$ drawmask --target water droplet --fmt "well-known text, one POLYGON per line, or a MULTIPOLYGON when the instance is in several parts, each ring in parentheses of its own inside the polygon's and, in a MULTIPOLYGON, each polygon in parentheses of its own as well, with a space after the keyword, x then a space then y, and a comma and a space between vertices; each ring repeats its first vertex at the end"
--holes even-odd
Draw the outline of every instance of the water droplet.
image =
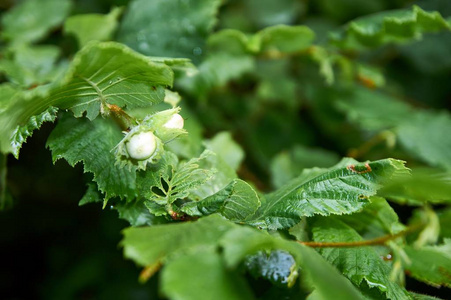
POLYGON ((114 206, 112 205, 110 205, 110 209, 114 209, 114 206))
POLYGON ((110 85, 114 82, 111 80, 107 83, 110 85))
POLYGON ((193 50, 193 54, 197 56, 203 55, 202 54, 202 49, 199 47, 195 47, 193 50))
POLYGON ((145 51, 149 50, 150 48, 148 44, 149 43, 143 42, 139 43, 139 46, 138 46, 140 50, 145 51))

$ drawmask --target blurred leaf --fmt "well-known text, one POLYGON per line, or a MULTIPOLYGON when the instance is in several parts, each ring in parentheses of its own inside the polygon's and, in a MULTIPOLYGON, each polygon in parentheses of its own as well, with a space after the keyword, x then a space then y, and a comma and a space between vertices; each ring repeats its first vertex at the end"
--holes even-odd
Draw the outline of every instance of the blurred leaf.
POLYGON ((206 58, 198 67, 199 72, 195 75, 191 77, 185 77, 179 80, 178 83, 181 87, 181 88, 198 97, 205 97, 211 89, 224 86, 231 80, 238 79, 244 74, 251 71, 255 68, 254 64, 254 60, 252 57, 243 55, 239 56, 236 56, 223 53, 213 54, 206 58))
POLYGON ((219 239, 223 234, 232 228, 234 224, 227 221, 217 215, 213 215, 208 217, 202 218, 195 222, 174 223, 163 225, 158 225, 150 227, 128 228, 123 231, 124 238, 121 243, 124 248, 124 256, 135 261, 138 265, 145 266, 152 265, 156 263, 166 261, 172 256, 188 252, 195 253, 207 249, 215 249, 219 239))
POLYGON ((64 28, 64 32, 69 35, 71 34, 76 37, 80 48, 84 47, 89 41, 106 41, 111 40, 118 25, 118 19, 123 10, 116 7, 111 10, 109 14, 105 15, 97 14, 86 14, 71 16, 65 21, 64 28))
POLYGON ((444 169, 451 170, 451 135, 448 133, 451 128, 451 115, 446 111, 435 113, 426 111, 414 115, 401 124, 397 130, 398 137, 400 142, 406 151, 431 165, 444 169))
POLYGON ((321 11, 324 15, 330 19, 335 19, 342 22, 357 16, 366 15, 380 11, 386 8, 385 1, 377 0, 321 0, 317 2, 321 11))
POLYGON ((59 47, 49 45, 29 46, 23 45, 14 48, 13 57, 0 59, 0 72, 5 74, 9 81, 24 88, 31 88, 37 85, 47 83, 58 78, 63 72, 67 66, 65 63, 56 65, 56 62, 60 54, 59 47))
POLYGON ((352 93, 341 96, 335 104, 339 110, 345 113, 349 121, 355 124, 357 124, 364 130, 378 131, 395 127, 404 121, 410 119, 414 110, 405 103, 385 93, 377 91, 373 91, 369 89, 361 87, 357 87, 352 89, 352 93))
POLYGON ((254 189, 249 184, 244 181, 239 179, 235 179, 226 187, 215 194, 208 197, 200 201, 187 203, 182 207, 182 211, 190 215, 200 216, 212 214, 217 212, 232 221, 243 221, 250 216, 252 216, 260 206, 260 200, 258 195, 254 189))
POLYGON ((105 199, 117 196, 123 198, 134 198, 136 193, 136 170, 130 171, 115 164, 115 159, 114 155, 111 151, 123 137, 122 133, 119 127, 110 120, 105 120, 100 118, 92 122, 86 119, 76 119, 70 116, 66 115, 59 122, 48 138, 47 145, 52 152, 52 159, 55 162, 63 157, 72 167, 79 162, 83 162, 84 168, 84 172, 89 172, 94 174, 93 180, 96 182, 100 191, 105 194, 105 199))
POLYGON ((202 251, 179 257, 169 262, 164 268, 161 275, 161 289, 164 294, 171 299, 178 300, 202 300, 221 299, 225 300, 234 299, 254 299, 253 295, 244 278, 238 274, 233 273, 227 270, 220 255, 212 251, 202 251))
POLYGON ((88 187, 84 195, 81 200, 80 200, 78 205, 81 206, 90 203, 94 203, 103 202, 103 198, 104 198, 98 190, 97 185, 94 183, 88 183, 88 187))
POLYGON ((315 37, 314 31, 305 26, 293 26, 279 25, 266 28, 257 33, 256 37, 261 40, 261 51, 270 53, 275 51, 285 53, 294 53, 302 51, 308 48, 312 43, 315 37))
POLYGON ((361 295, 353 285, 340 274, 313 249, 299 244, 294 241, 290 241, 274 237, 266 233, 251 228, 236 225, 236 227, 230 230, 220 239, 220 243, 224 250, 224 259, 227 265, 231 268, 236 267, 246 256, 258 253, 259 251, 282 250, 290 253, 295 260, 297 265, 301 268, 301 276, 307 276, 309 286, 315 288, 321 299, 362 299, 361 295))
POLYGON ((247 0, 242 2, 244 2, 246 15, 253 21, 257 27, 262 28, 264 27, 282 24, 292 24, 299 16, 303 11, 306 4, 293 0, 280 0, 276 1, 268 0, 247 0))
POLYGON ((444 210, 438 212, 440 231, 440 236, 443 237, 447 238, 451 238, 451 208, 446 208, 448 209, 442 209, 444 210))
POLYGON ((391 199, 401 203, 407 203, 411 205, 421 205, 426 202, 435 203, 451 203, 451 173, 433 169, 412 169, 412 176, 397 178, 393 180, 389 183, 380 191, 380 195, 391 199))
POLYGON ((3 29, 1 35, 2 38, 15 44, 30 43, 38 41, 44 37, 51 30, 55 28, 62 23, 70 11, 72 4, 71 0, 25 0, 16 5, 8 12, 3 15, 1 21, 3 29))
POLYGON ((253 38, 238 30, 232 29, 224 29, 217 32, 213 33, 208 37, 207 44, 209 50, 213 52, 224 52, 235 55, 241 55, 245 54, 249 52, 257 52, 259 49, 259 43, 257 43, 256 47, 252 47, 253 43, 253 38))
POLYGON ((402 55, 406 57, 417 69, 428 74, 446 72, 451 69, 451 32, 442 32, 425 36, 424 36, 422 40, 406 45, 399 46, 402 55))
POLYGON ((166 223, 165 218, 157 217, 151 214, 148 209, 144 204, 143 201, 135 200, 136 201, 125 203, 122 201, 115 204, 113 208, 117 210, 120 218, 125 220, 129 222, 131 226, 136 227, 145 225, 149 226, 164 223, 166 223))
MULTIPOLYGON (((172 86, 172 72, 167 66, 154 64, 150 59, 135 52, 123 45, 111 42, 104 43, 93 43, 77 53, 67 73, 62 81, 39 87, 25 94, 19 96, 0 118, 0 134, 6 137, 10 136, 17 127, 25 124, 34 116, 40 114, 51 106, 65 109, 70 108, 76 117, 81 117, 85 112, 90 121, 97 117, 100 112, 108 114, 109 110, 108 105, 116 105, 129 108, 150 106, 163 101, 165 86, 172 86)), ((12 152, 13 148, 8 139, 2 137, 0 144, 2 152, 12 152)))
POLYGON ((391 159, 380 160, 363 164, 351 159, 343 159, 339 164, 328 169, 321 169, 317 168, 304 170, 301 175, 267 196, 262 202, 262 207, 249 222, 260 227, 272 229, 277 229, 290 227, 296 224, 302 216, 341 214, 348 214, 359 211, 370 202, 368 198, 376 193, 383 183, 398 175, 408 172, 402 161, 391 159))
POLYGON ((212 139, 204 141, 206 148, 214 152, 222 158, 232 169, 237 170, 241 164, 245 154, 239 144, 234 141, 230 132, 218 132, 212 139))
POLYGON ((368 16, 363 17, 351 22, 340 32, 335 32, 330 35, 331 43, 341 48, 360 50, 369 47, 377 47, 388 43, 395 42, 399 43, 412 41, 421 38, 424 33, 435 32, 442 30, 451 30, 451 25, 437 12, 426 12, 417 6, 413 6, 412 9, 404 9, 382 12, 368 16))
POLYGON ((440 298, 437 298, 432 296, 420 294, 412 292, 409 292, 409 294, 413 300, 440 300, 440 298))
POLYGON ((368 239, 380 237, 388 233, 391 234, 395 234, 406 228, 400 222, 397 214, 394 210, 384 198, 374 196, 370 198, 371 203, 368 205, 360 212, 349 215, 338 216, 336 219, 341 221, 350 226, 362 236, 368 239))
POLYGON ((208 0, 156 0, 152 1, 142 0, 134 0, 129 5, 121 24, 118 36, 118 41, 126 44, 132 48, 146 55, 160 56, 179 57, 190 58, 197 63, 203 55, 205 40, 216 22, 215 16, 219 7, 221 1, 217 0, 210 1, 208 0))
POLYGON ((331 167, 339 161, 338 155, 332 152, 319 148, 308 148, 301 145, 297 145, 288 151, 281 152, 276 156, 273 159, 270 166, 272 178, 272 182, 275 187, 279 188, 292 179, 298 176, 304 169, 316 167, 323 168, 331 167))
POLYGON ((444 244, 436 246, 430 246, 419 248, 408 246, 404 249, 410 259, 411 263, 404 266, 411 276, 421 281, 434 285, 441 285, 451 287, 451 239, 445 239, 444 244))
MULTIPOLYGON (((389 299, 408 299, 407 291, 397 283, 391 281, 390 276, 391 269, 389 265, 381 259, 378 253, 371 247, 357 247, 355 248, 328 248, 320 249, 319 251, 323 257, 334 265, 356 285, 360 285, 364 279, 370 287, 377 288, 386 294, 389 299)), ((312 229, 313 240, 319 242, 351 242, 364 240, 355 230, 332 217, 315 219, 312 229)))

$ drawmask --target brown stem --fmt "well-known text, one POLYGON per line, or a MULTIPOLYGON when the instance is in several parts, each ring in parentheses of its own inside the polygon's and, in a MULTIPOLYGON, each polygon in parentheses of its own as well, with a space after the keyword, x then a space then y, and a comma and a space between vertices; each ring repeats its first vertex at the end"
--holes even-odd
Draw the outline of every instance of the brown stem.
POLYGON ((126 113, 123 109, 116 105, 107 103, 106 105, 108 109, 112 114, 114 120, 118 123, 122 130, 129 130, 129 128, 137 123, 135 119, 126 113))
POLYGON ((386 235, 378 238, 368 240, 347 242, 319 242, 305 241, 307 242, 300 241, 296 241, 299 243, 310 247, 317 248, 341 248, 358 247, 365 246, 384 245, 388 241, 393 240, 406 235, 423 227, 423 224, 419 224, 410 227, 398 233, 386 235))

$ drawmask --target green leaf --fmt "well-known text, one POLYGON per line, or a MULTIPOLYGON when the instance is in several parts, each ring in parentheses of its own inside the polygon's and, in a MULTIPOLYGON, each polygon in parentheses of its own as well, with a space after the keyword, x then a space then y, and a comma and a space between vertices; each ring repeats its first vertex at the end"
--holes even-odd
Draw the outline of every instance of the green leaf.
POLYGON ((69 13, 72 5, 72 2, 68 0, 24 0, 2 16, 2 31, 1 38, 16 44, 25 43, 29 43, 37 41, 41 39, 52 29, 61 24, 69 13))
POLYGON ((287 151, 284 151, 275 156, 271 162, 270 167, 273 185, 277 188, 279 188, 292 179, 298 176, 304 169, 309 168, 318 167, 322 168, 331 167, 339 161, 338 155, 332 152, 319 148, 308 148, 301 145, 297 145, 287 151))
POLYGON ((164 65, 153 63, 151 59, 137 53, 125 46, 114 42, 105 42, 103 43, 92 43, 87 46, 77 53, 69 71, 60 87, 53 91, 46 101, 59 103, 64 108, 70 108, 76 117, 82 116, 84 112, 91 121, 103 110, 108 110, 107 103, 130 109, 138 107, 147 107, 162 102, 164 98, 164 86, 172 86, 173 76, 172 71, 164 65))
POLYGON ((166 219, 161 217, 157 217, 150 213, 148 209, 144 204, 144 201, 136 200, 131 202, 125 203, 122 201, 115 203, 112 207, 117 210, 120 218, 125 220, 129 222, 131 226, 136 227, 145 225, 149 226, 159 224, 166 223, 166 219))
POLYGON ((31 46, 21 45, 22 46, 15 47, 11 57, 6 57, 0 60, 0 72, 4 73, 9 81, 23 88, 32 88, 38 85, 50 82, 60 76, 67 66, 65 62, 58 64, 56 62, 60 54, 60 50, 56 46, 46 45, 31 46))
POLYGON ((86 14, 71 16, 65 21, 64 28, 64 34, 73 34, 77 38, 80 48, 84 46, 91 41, 106 41, 111 40, 118 25, 118 19, 122 12, 122 9, 116 7, 111 10, 109 14, 105 15, 99 14, 86 14))
POLYGON ((297 223, 302 216, 341 214, 350 214, 361 210, 365 205, 369 204, 369 196, 375 195, 382 184, 394 176, 407 172, 402 161, 391 159, 387 159, 366 163, 358 163, 352 159, 346 159, 330 169, 307 169, 298 177, 274 192, 266 196, 266 201, 262 201, 262 206, 253 219, 249 220, 250 224, 265 228, 275 229, 291 227, 297 223))
POLYGON ((212 34, 208 37, 207 44, 209 51, 214 52, 225 52, 234 55, 243 55, 249 53, 258 52, 260 47, 260 43, 252 37, 247 35, 239 30, 231 29, 224 29, 219 31, 212 34), (254 48, 252 46, 255 44, 254 48))
POLYGON ((394 210, 384 198, 374 196, 370 198, 371 203, 365 207, 361 212, 349 215, 337 216, 336 219, 341 221, 352 227, 356 231, 367 239, 376 238, 388 234, 395 234, 406 228, 400 222, 398 216, 394 210))
POLYGON ((161 278, 161 290, 166 297, 176 300, 204 300, 219 299, 217 300, 241 299, 245 300, 250 299, 255 299, 244 278, 239 274, 227 270, 220 255, 212 251, 201 251, 203 252, 194 253, 179 257, 168 263, 162 271, 161 278))
POLYGON ((442 30, 451 30, 451 25, 437 12, 427 12, 416 6, 411 9, 403 9, 390 11, 386 11, 372 15, 363 17, 357 20, 351 22, 340 32, 336 32, 330 36, 332 43, 342 48, 353 49, 362 49, 366 47, 376 47, 393 42, 407 42, 421 38, 424 33, 435 32, 442 30))
POLYGON ((409 292, 410 295, 413 300, 440 300, 440 298, 435 297, 427 295, 420 294, 412 292, 409 292))
POLYGON ((239 179, 235 179, 226 187, 215 194, 197 202, 192 202, 185 204, 181 210, 190 215, 194 215, 199 216, 212 214, 217 212, 219 213, 228 219, 234 221, 243 221, 250 216, 252 216, 260 206, 260 202, 259 197, 254 189, 249 184, 244 181, 239 179))
POLYGON ((105 199, 117 196, 124 198, 134 198, 136 195, 136 170, 130 171, 115 164, 115 158, 112 150, 122 138, 122 133, 119 127, 110 120, 100 118, 92 122, 86 119, 76 119, 67 115, 59 121, 56 127, 48 138, 47 145, 52 152, 53 161, 63 158, 72 166, 82 161, 84 165, 84 172, 89 172, 94 174, 93 180, 96 182, 100 191, 105 194, 105 199))
POLYGON ((159 262, 164 262, 171 256, 178 254, 180 255, 189 252, 193 253, 207 249, 215 249, 219 239, 224 233, 234 226, 234 224, 225 220, 216 214, 208 217, 202 218, 195 222, 174 223, 149 227, 133 228, 128 228, 123 231, 124 238, 121 243, 124 248, 124 256, 135 261, 137 263, 142 266, 152 265, 159 262))
POLYGON ((150 169, 150 172, 143 173, 139 178, 138 187, 140 185, 141 195, 151 201, 155 202, 160 205, 170 205, 178 199, 182 199, 188 197, 193 190, 197 189, 212 178, 215 171, 209 168, 204 168, 200 165, 202 161, 207 160, 209 156, 214 155, 210 150, 205 150, 199 158, 194 158, 186 162, 177 163, 175 155, 166 153, 161 162, 154 170, 150 169), (155 192, 154 187, 158 188, 158 193, 155 192))
POLYGON ((196 62, 203 56, 205 40, 216 22, 215 16, 218 10, 221 1, 217 0, 189 0, 185 1, 177 0, 158 0, 150 2, 146 0, 136 0, 131 2, 121 24, 118 36, 118 41, 126 44, 132 48, 147 55, 191 58, 196 62))
POLYGON ((98 188, 96 184, 91 182, 92 183, 88 183, 88 188, 81 200, 79 202, 79 206, 81 206, 90 203, 96 203, 103 202, 103 197, 99 191, 98 192, 98 188))
POLYGON ((400 203, 403 204, 407 203, 410 205, 421 205, 427 202, 436 204, 443 203, 451 203, 451 173, 435 169, 425 169, 412 169, 412 176, 398 178, 393 180, 380 191, 380 195, 400 203))
POLYGON ((236 56, 224 53, 220 53, 211 55, 204 60, 198 67, 199 72, 195 76, 182 78, 177 82, 180 84, 181 88, 199 97, 204 97, 211 89, 223 86, 232 80, 239 79, 244 74, 254 70, 255 66, 255 61, 251 56, 245 55, 236 56))
MULTIPOLYGON (((111 42, 104 43, 92 43, 78 52, 63 80, 46 86, 41 86, 23 95, 10 106, 0 118, 0 136, 10 137, 17 126, 22 126, 28 122, 31 117, 40 114, 51 106, 67 109, 71 109, 77 118, 85 114, 91 121, 101 113, 109 114, 109 105, 131 108, 151 106, 164 100, 164 87, 172 85, 173 75, 171 69, 164 65, 154 63, 148 58, 135 52, 123 45, 111 42)), ((12 148, 7 138, 1 138, 0 147, 3 152, 11 152, 12 148)))
POLYGON ((11 142, 12 152, 17 159, 21 148, 23 143, 25 143, 28 137, 32 135, 33 131, 40 128, 44 122, 54 122, 57 117, 57 113, 58 109, 53 107, 49 107, 49 108, 36 116, 32 116, 24 126, 17 127, 13 133, 11 138, 11 142))
POLYGON ((405 269, 409 271, 411 276, 419 280, 435 286, 436 285, 442 285, 447 287, 451 287, 451 239, 445 239, 444 244, 436 246, 428 246, 420 248, 416 248, 409 246, 405 247, 404 249, 407 255, 410 259, 410 264, 405 263, 405 269))
MULTIPOLYGON (((223 249, 221 259, 229 273, 233 274, 235 268, 244 260, 247 255, 251 255, 263 250, 283 250, 289 253, 295 258, 296 262, 311 279, 311 283, 326 300, 334 296, 338 299, 361 299, 360 295, 353 285, 342 276, 314 250, 294 242, 276 238, 252 228, 237 225, 216 215, 202 218, 195 222, 188 222, 154 226, 143 228, 129 228, 123 231, 124 237, 121 244, 124 248, 124 255, 142 266, 148 266, 168 262, 167 268, 171 268, 171 262, 185 269, 188 261, 196 261, 196 264, 189 263, 189 268, 197 271, 196 266, 203 265, 201 257, 219 249, 219 245, 223 249)), ((171 270, 166 279, 175 278, 180 281, 171 270)), ((197 283, 202 282, 197 276, 191 276, 197 283)), ((216 267, 203 274, 215 273, 216 267)), ((171 283, 188 288, 182 283, 175 283, 171 279, 171 283)), ((186 272, 177 273, 184 274, 186 279, 186 272)), ((177 296, 180 290, 177 286, 177 296)), ((179 268, 173 267, 174 271, 179 268)), ((214 265, 220 269, 218 265, 214 265)))
MULTIPOLYGON (((355 248, 324 248, 319 250, 322 256, 334 265, 356 285, 360 285, 364 279, 371 288, 377 288, 386 293, 387 297, 391 299, 407 299, 408 295, 406 290, 398 284, 390 280, 390 275, 391 269, 389 264, 381 259, 379 255, 373 248, 367 247, 357 247, 355 248)), ((319 218, 314 221, 312 227, 313 240, 319 242, 351 242, 364 240, 355 230, 332 217, 319 218)))
POLYGON ((411 118, 414 110, 405 103, 385 93, 380 92, 361 87, 352 88, 351 94, 346 94, 339 98, 335 104, 339 110, 346 114, 348 120, 354 124, 358 124, 362 129, 376 131, 394 128, 404 121, 411 118), (390 110, 390 114, 386 112, 390 110))
POLYGON ((230 132, 218 132, 212 139, 204 141, 206 148, 214 152, 224 160, 232 169, 237 170, 244 158, 245 153, 242 149, 239 144, 234 141, 230 132))
POLYGON ((14 103, 14 98, 20 91, 18 88, 10 83, 4 83, 0 84, 0 95, 2 95, 2 97, 0 97, 0 113, 4 112, 8 107, 14 103))
POLYGON ((291 254, 300 268, 303 276, 305 274, 309 279, 309 283, 323 299, 362 299, 362 297, 355 287, 347 280, 333 267, 322 258, 315 250, 299 244, 293 241, 289 241, 274 237, 266 233, 251 228, 236 225, 234 229, 229 230, 219 241, 224 250, 224 259, 229 268, 235 268, 246 256, 254 254, 260 251, 281 250, 285 251, 291 254))
POLYGON ((275 26, 269 27, 262 30, 256 34, 256 38, 261 39, 261 52, 273 52, 292 53, 301 52, 311 46, 315 36, 314 32, 306 26, 296 26, 279 25, 275 26))
POLYGON ((447 111, 437 113, 429 112, 422 112, 414 115, 405 122, 400 125, 397 131, 398 138, 404 149, 414 156, 424 161, 433 166, 439 167, 444 169, 451 170, 451 146, 451 135, 445 133, 451 126, 451 116, 447 111))
POLYGON ((276 1, 268 0, 249 0, 244 2, 243 0, 245 17, 253 21, 258 28, 281 24, 292 24, 299 17, 300 13, 304 12, 306 4, 305 3, 301 3, 295 0, 280 0, 276 1))

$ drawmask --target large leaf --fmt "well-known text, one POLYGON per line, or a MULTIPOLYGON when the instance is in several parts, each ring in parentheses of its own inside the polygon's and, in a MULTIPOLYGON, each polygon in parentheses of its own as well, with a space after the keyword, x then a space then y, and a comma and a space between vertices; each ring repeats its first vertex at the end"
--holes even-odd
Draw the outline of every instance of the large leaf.
POLYGON ((260 39, 261 43, 261 52, 271 52, 275 51, 285 53, 294 53, 302 51, 308 48, 312 43, 315 36, 312 30, 305 26, 293 26, 279 25, 266 28, 256 34, 256 38, 260 39))
POLYGON ((451 203, 451 174, 449 171, 445 171, 434 169, 426 169, 412 169, 412 176, 398 178, 392 181, 388 184, 380 191, 380 195, 403 204, 407 203, 411 205, 421 205, 427 202, 436 204, 441 203, 451 203))
MULTIPOLYGON (((306 275, 309 279, 309 283, 323 299, 361 299, 362 297, 355 287, 339 273, 314 250, 293 241, 289 241, 274 237, 266 233, 247 227, 237 227, 227 232, 220 241, 221 245, 224 250, 224 258, 227 265, 231 268, 236 267, 246 256, 255 254, 263 250, 267 251, 272 250, 283 250, 291 254, 295 260, 297 265, 301 268, 302 275, 306 275)), ((298 271, 294 268, 295 272, 298 271)))
POLYGON ((175 155, 171 153, 165 153, 161 161, 156 166, 152 166, 148 172, 140 172, 138 179, 138 184, 141 196, 160 205, 170 205, 178 199, 186 198, 194 190, 198 188, 211 179, 215 171, 210 168, 202 168, 201 162, 207 160, 209 156, 215 155, 211 151, 207 150, 198 157, 185 162, 178 163, 175 155))
POLYGON ((59 110, 53 107, 49 107, 49 108, 39 114, 35 116, 30 117, 27 123, 23 126, 17 127, 15 131, 13 132, 11 145, 12 145, 14 155, 18 158, 19 151, 21 148, 23 143, 25 143, 28 137, 32 135, 33 131, 40 128, 44 122, 54 122, 57 117, 57 111, 59 110))
POLYGON ((62 23, 68 14, 72 4, 70 0, 25 0, 13 8, 7 13, 3 15, 2 22, 2 38, 18 44, 21 43, 28 43, 37 41, 44 37, 49 31, 62 23))
MULTIPOLYGON (((390 280, 390 275, 391 269, 388 263, 383 261, 378 253, 373 248, 367 247, 358 247, 354 248, 324 248, 319 251, 323 257, 334 265, 355 284, 360 285, 364 279, 370 287, 377 288, 386 293, 388 298, 393 299, 408 299, 407 291, 398 284, 390 280)), ((316 219, 312 226, 313 240, 320 242, 347 242, 362 241, 361 237, 355 230, 332 217, 320 218, 316 219)))
POLYGON ((66 159, 69 164, 73 166, 79 162, 83 162, 85 172, 89 172, 94 174, 94 180, 97 184, 100 191, 104 193, 106 199, 116 196, 130 198, 135 197, 136 182, 136 170, 129 171, 127 168, 121 168, 116 164, 114 153, 111 151, 123 137, 122 133, 119 127, 110 120, 105 120, 100 118, 92 122, 86 119, 76 119, 67 115, 59 121, 59 122, 48 138, 47 145, 52 152, 52 157, 54 162, 62 158, 66 159))
POLYGON ((217 0, 156 0, 152 1, 142 0, 135 0, 130 4, 122 22, 118 36, 119 41, 146 55, 190 58, 197 62, 203 54, 205 40, 215 23, 215 17, 221 1, 217 0))
POLYGON ((362 236, 367 239, 376 238, 388 234, 395 234, 406 228, 400 222, 398 216, 391 206, 384 198, 374 196, 370 198, 371 202, 369 205, 365 206, 361 212, 349 215, 337 216, 336 219, 342 221, 353 228, 355 230, 362 236))
POLYGON ((123 231, 124 237, 121 243, 124 248, 124 253, 125 257, 132 259, 141 266, 153 265, 160 262, 165 262, 171 255, 180 254, 190 251, 193 252, 208 248, 215 248, 220 237, 234 226, 234 224, 223 219, 220 216, 214 215, 213 216, 202 218, 195 222, 188 222, 137 228, 128 228, 123 231))
POLYGON ((332 43, 343 48, 353 48, 358 49, 366 47, 377 47, 392 42, 405 42, 419 39, 424 33, 431 32, 436 32, 440 30, 451 30, 451 25, 437 12, 427 12, 416 6, 411 9, 404 9, 391 11, 387 11, 364 17, 349 23, 342 32, 337 32, 331 35, 332 43))
POLYGON ((161 277, 161 288, 163 293, 171 299, 178 300, 207 300, 216 299, 220 300, 239 299, 245 300, 254 298, 252 293, 242 275, 227 270, 220 255, 212 251, 201 251, 203 252, 194 253, 183 256, 171 261, 164 267, 161 277))
POLYGON ((234 141, 230 132, 221 132, 217 134, 211 139, 204 141, 206 148, 211 150, 221 157, 225 162, 229 164, 229 166, 235 170, 238 170, 242 161, 244 158, 244 152, 240 145, 234 141))
POLYGON ((4 58, 0 59, 0 72, 5 74, 9 81, 23 88, 31 88, 38 85, 50 82, 62 74, 67 66, 67 63, 55 64, 60 54, 60 51, 58 47, 49 45, 29 46, 22 45, 22 46, 15 47, 12 53, 7 53, 4 58))
POLYGON ((445 239, 444 245, 421 247, 423 248, 416 248, 409 246, 404 249, 410 259, 410 263, 405 263, 405 269, 408 270, 410 275, 417 279, 433 285, 443 285, 451 288, 451 239, 445 239))
POLYGON ((111 40, 114 33, 118 25, 118 21, 117 20, 123 10, 119 8, 113 8, 110 13, 106 15, 96 14, 85 14, 72 16, 67 19, 64 25, 64 32, 67 34, 73 34, 77 39, 80 47, 84 46, 91 41, 106 41, 111 40))
MULTIPOLYGON (((326 299, 336 296, 340 299, 362 299, 356 289, 315 251, 295 242, 276 238, 252 228, 237 225, 216 215, 212 215, 193 222, 153 226, 145 228, 129 228, 124 231, 124 238, 121 243, 124 247, 124 255, 142 266, 152 266, 158 263, 168 263, 169 274, 162 275, 170 278, 163 278, 173 283, 172 278, 181 278, 173 274, 171 263, 181 266, 185 269, 188 261, 195 261, 202 265, 200 259, 202 255, 208 256, 214 250, 223 249, 221 259, 227 268, 228 272, 234 273, 234 269, 244 260, 247 255, 251 255, 263 250, 272 250, 279 249, 290 253, 295 259, 297 264, 302 267, 302 271, 310 277, 312 286, 326 299)), ((182 283, 178 283, 177 292, 169 295, 173 296, 179 295, 181 286, 187 286, 182 283)), ((218 274, 213 268, 203 274, 218 274)), ((196 268, 197 264, 189 263, 190 268, 196 268)), ((211 266, 215 265, 221 270, 220 266, 212 263, 211 266)), ((196 276, 197 281, 203 282, 196 276)), ((207 261, 214 260, 208 257, 207 261)), ((201 270, 207 270, 202 266, 201 270)), ((164 287, 166 292, 168 287, 164 287)))
POLYGON ((368 197, 374 195, 383 182, 398 174, 408 172, 402 161, 387 159, 366 163, 359 163, 351 159, 345 159, 337 165, 329 169, 312 169, 306 170, 298 177, 272 193, 266 196, 266 201, 262 202, 262 206, 254 218, 249 221, 253 225, 265 228, 277 229, 290 227, 296 224, 302 216, 341 214, 349 214, 360 210, 369 203, 368 197))
POLYGON ((299 145, 297 145, 288 151, 284 151, 276 155, 271 162, 270 166, 272 183, 277 189, 286 183, 299 175, 304 169, 309 168, 318 167, 322 168, 331 167, 339 161, 339 156, 332 152, 319 148, 309 148, 299 145))
POLYGON ((182 207, 182 211, 190 215, 200 216, 207 215, 218 212, 219 213, 228 219, 234 221, 243 221, 250 216, 252 216, 260 206, 260 202, 259 197, 254 189, 249 184, 244 181, 239 179, 235 179, 226 187, 215 194, 208 197, 200 201, 195 202, 191 202, 182 207))
POLYGON ((155 63, 150 59, 133 51, 125 46, 111 42, 104 43, 92 43, 77 53, 68 71, 62 81, 37 88, 24 95, 19 96, 0 118, 0 133, 2 137, 0 147, 3 152, 17 151, 10 144, 13 140, 9 140, 17 126, 22 126, 28 122, 30 118, 43 112, 51 106, 60 108, 71 109, 77 118, 85 114, 91 121, 101 113, 109 114, 109 105, 115 105, 129 108, 150 106, 163 101, 165 86, 171 86, 173 78, 172 70, 165 65, 155 63))
POLYGON ((444 111, 440 113, 426 112, 418 113, 399 126, 397 133, 401 144, 410 154, 417 157, 431 165, 449 170, 451 170, 451 135, 446 133, 451 129, 451 115, 444 111))

